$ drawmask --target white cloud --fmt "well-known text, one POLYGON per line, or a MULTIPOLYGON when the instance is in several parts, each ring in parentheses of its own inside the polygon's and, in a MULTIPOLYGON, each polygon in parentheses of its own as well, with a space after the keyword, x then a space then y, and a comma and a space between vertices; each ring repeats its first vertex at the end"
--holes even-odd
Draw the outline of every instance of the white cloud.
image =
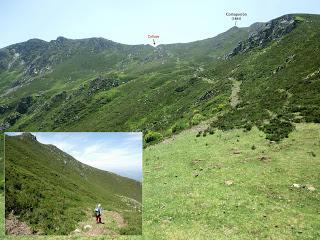
POLYGON ((122 175, 141 180, 142 176, 142 133, 137 132, 137 133, 56 133, 35 133, 39 141, 46 144, 52 144, 71 155, 76 159, 90 166, 122 175))

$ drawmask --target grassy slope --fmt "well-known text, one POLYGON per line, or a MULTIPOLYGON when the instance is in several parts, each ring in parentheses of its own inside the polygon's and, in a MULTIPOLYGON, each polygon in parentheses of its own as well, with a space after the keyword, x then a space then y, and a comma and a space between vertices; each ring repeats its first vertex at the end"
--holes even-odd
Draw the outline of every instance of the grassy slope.
POLYGON ((146 238, 161 239, 294 239, 318 239, 320 235, 320 210, 319 206, 320 196, 319 192, 320 184, 319 172, 320 140, 320 126, 313 124, 300 124, 290 137, 279 144, 271 144, 264 139, 264 134, 255 128, 246 134, 241 130, 235 130, 224 132, 218 131, 213 135, 197 138, 193 132, 184 132, 176 137, 174 141, 149 147, 144 152, 144 195, 149 197, 144 199, 144 233, 146 238), (304 184, 311 184, 316 187, 316 191, 312 192, 305 189, 297 189, 290 186, 295 183, 304 184), (227 186, 224 182, 232 179, 233 185, 227 186), (266 161, 258 160, 263 156, 267 157, 266 161), (252 144, 256 149, 252 151, 252 144), (240 154, 233 153, 240 150, 240 154))
POLYGON ((87 166, 78 162, 73 158, 52 146, 47 145, 43 145, 31 140, 22 140, 15 137, 10 137, 6 136, 6 215, 13 211, 32 226, 35 231, 39 231, 49 234, 66 234, 75 229, 77 223, 84 218, 87 208, 92 209, 100 201, 106 210, 110 210, 117 211, 124 214, 128 225, 128 233, 139 233, 141 230, 141 214, 130 205, 127 206, 116 194, 132 198, 141 202, 141 186, 138 182, 87 166), (131 210, 130 214, 125 210, 131 210))
MULTIPOLYGON (((0 197, 0 216, 4 216, 4 196, 3 192, 4 184, 4 150, 4 135, 2 134, 0 134, 0 180, 1 184, 0 197)), ((0 237, 3 235, 4 231, 4 218, 2 217, 0 217, 0 237)))
MULTIPOLYGON (((147 129, 159 130, 164 134, 184 116, 184 123, 189 121, 193 114, 189 106, 196 109, 201 104, 198 100, 212 85, 205 81, 196 81, 190 80, 194 75, 201 64, 208 62, 216 62, 218 58, 230 51, 237 42, 244 39, 248 33, 248 29, 234 28, 214 38, 187 44, 164 45, 150 51, 149 47, 143 47, 139 50, 133 50, 133 58, 127 59, 131 48, 126 47, 125 54, 119 50, 117 58, 111 58, 119 64, 105 62, 110 60, 110 56, 105 54, 110 51, 108 50, 98 54, 81 52, 77 55, 69 58, 56 66, 53 72, 42 77, 35 78, 31 83, 8 95, 1 101, 8 103, 18 101, 19 97, 26 96, 44 91, 43 95, 34 98, 35 103, 29 110, 11 129, 72 130, 126 130, 147 129), (80 85, 100 75, 112 76, 120 80, 121 86, 112 90, 100 91, 89 97, 87 92, 71 91, 71 89, 77 89, 80 85), (51 102, 49 97, 65 89, 69 95, 73 95, 72 100, 65 100, 47 110, 42 110, 43 102, 51 102), (70 119, 77 119, 76 124, 70 119), (123 67, 120 61, 126 63, 123 67)), ((3 114, 2 119, 6 118, 11 112, 3 114)), ((221 98, 213 102, 222 102, 221 98)), ((218 82, 215 87, 219 88, 220 84, 218 82)))
POLYGON ((311 122, 320 122, 320 97, 319 93, 320 89, 320 73, 319 75, 320 53, 319 42, 320 32, 319 28, 320 22, 319 16, 311 15, 300 15, 300 22, 295 30, 278 41, 273 42, 263 49, 258 48, 247 53, 238 55, 229 61, 225 66, 231 77, 242 82, 240 89, 240 99, 241 103, 235 108, 228 109, 228 112, 214 125, 228 129, 237 126, 244 126, 249 122, 262 128, 270 127, 270 120, 275 119, 287 122, 298 122, 302 121, 311 122))
POLYGON ((69 100, 63 99, 57 104, 47 110, 40 110, 43 108, 36 106, 29 110, 29 115, 20 119, 12 129, 35 130, 71 130, 110 131, 146 129, 152 129, 166 134, 175 124, 179 123, 180 119, 188 125, 194 114, 194 111, 202 111, 209 116, 215 113, 214 109, 207 110, 211 105, 215 106, 220 104, 228 102, 228 87, 230 84, 226 82, 209 83, 198 78, 193 77, 196 67, 191 68, 187 67, 177 69, 173 63, 169 63, 162 67, 162 71, 147 73, 141 72, 141 75, 133 80, 116 88, 109 90, 101 91, 89 97, 85 92, 79 94, 67 93, 74 96, 69 100), (217 97, 201 101, 198 99, 211 89, 215 89, 215 91, 221 93, 217 97), (77 119, 77 121, 71 121, 71 119, 77 119))

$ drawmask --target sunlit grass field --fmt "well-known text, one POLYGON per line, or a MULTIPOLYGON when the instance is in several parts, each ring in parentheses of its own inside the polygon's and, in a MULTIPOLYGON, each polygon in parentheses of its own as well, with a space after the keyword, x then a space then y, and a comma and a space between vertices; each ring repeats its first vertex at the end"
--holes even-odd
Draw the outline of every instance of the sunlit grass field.
POLYGON ((320 239, 320 196, 319 192, 320 184, 320 126, 313 124, 299 124, 296 131, 291 134, 289 138, 278 144, 267 141, 264 133, 254 129, 247 133, 242 130, 233 130, 225 132, 217 131, 212 135, 204 137, 195 137, 196 132, 188 131, 182 133, 173 141, 166 144, 160 144, 147 148, 144 153, 144 235, 149 239, 320 239), (292 184, 300 184, 300 188, 295 188, 292 184))

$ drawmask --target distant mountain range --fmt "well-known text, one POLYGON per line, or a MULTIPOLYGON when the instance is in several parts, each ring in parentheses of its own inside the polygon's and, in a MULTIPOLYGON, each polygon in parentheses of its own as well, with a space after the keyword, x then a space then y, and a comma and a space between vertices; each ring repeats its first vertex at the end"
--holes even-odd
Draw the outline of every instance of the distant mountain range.
POLYGON ((294 129, 293 122, 320 122, 319 71, 319 29, 320 19, 319 15, 297 14, 289 14, 265 23, 256 23, 246 28, 234 27, 212 38, 189 43, 161 45, 154 47, 147 45, 124 45, 100 38, 73 40, 60 37, 50 42, 34 39, 0 49, 0 130, 59 131, 142 131, 146 134, 152 135, 149 142, 178 132, 206 119, 212 119, 212 128, 228 129, 238 127, 249 129, 255 126, 267 133, 269 139, 279 141, 294 129))
POLYGON ((142 191, 141 183, 134 180, 88 166, 78 161, 53 145, 45 145, 37 141, 36 137, 29 133, 23 133, 22 135, 5 137, 6 160, 5 167, 5 176, 6 180, 5 189, 5 209, 6 219, 11 214, 17 217, 19 221, 25 222, 31 227, 33 234, 53 234, 57 235, 68 234, 76 229, 78 223, 84 220, 88 214, 91 216, 97 203, 101 203, 105 211, 114 211, 122 215, 127 225, 122 229, 117 229, 118 233, 125 232, 128 234, 141 234, 142 215, 141 211, 142 191))

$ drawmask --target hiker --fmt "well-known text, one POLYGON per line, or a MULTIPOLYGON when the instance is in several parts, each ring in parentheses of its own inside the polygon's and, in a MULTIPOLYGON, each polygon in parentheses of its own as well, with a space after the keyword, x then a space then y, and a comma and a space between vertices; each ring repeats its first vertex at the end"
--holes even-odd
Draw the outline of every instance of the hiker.
POLYGON ((103 223, 101 222, 101 218, 102 210, 100 202, 95 209, 96 223, 103 223))

